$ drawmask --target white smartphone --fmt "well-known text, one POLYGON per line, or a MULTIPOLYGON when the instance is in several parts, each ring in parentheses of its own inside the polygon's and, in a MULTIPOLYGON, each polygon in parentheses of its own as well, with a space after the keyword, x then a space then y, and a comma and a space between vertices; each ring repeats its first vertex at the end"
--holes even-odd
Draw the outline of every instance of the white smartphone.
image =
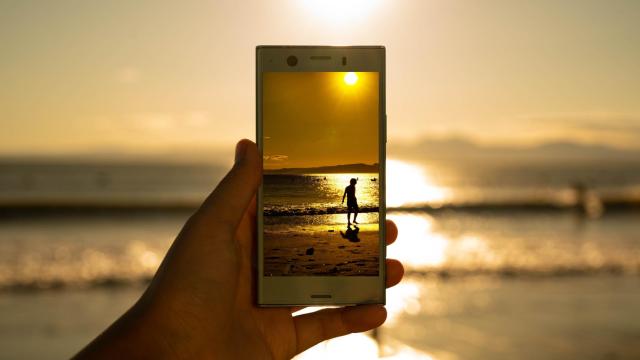
POLYGON ((385 304, 385 154, 386 142, 385 79, 385 48, 381 46, 258 46, 256 64, 257 123, 256 132, 257 143, 263 158, 263 180, 257 197, 257 303, 264 306, 385 304))

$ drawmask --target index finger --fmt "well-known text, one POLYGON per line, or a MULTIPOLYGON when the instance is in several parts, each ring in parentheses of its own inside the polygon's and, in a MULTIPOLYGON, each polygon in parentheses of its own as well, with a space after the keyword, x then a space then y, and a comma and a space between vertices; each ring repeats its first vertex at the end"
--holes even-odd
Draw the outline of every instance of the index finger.
POLYGON ((247 207, 253 199, 261 180, 261 162, 256 145, 249 140, 243 139, 236 145, 236 160, 232 169, 220 182, 216 188, 207 198, 196 213, 208 220, 208 224, 214 222, 221 225, 227 225, 235 231, 235 229, 245 213, 247 207))

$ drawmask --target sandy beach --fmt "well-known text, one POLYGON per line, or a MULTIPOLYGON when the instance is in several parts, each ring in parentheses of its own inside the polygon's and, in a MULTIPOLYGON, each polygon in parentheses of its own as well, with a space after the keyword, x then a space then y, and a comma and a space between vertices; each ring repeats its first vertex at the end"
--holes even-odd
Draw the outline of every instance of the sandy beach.
POLYGON ((286 230, 272 229, 265 227, 264 240, 265 247, 264 272, 266 276, 330 275, 351 276, 377 276, 379 271, 379 237, 377 224, 364 224, 357 227, 352 226, 348 233, 346 226, 339 225, 319 226, 315 225, 290 227, 286 230))

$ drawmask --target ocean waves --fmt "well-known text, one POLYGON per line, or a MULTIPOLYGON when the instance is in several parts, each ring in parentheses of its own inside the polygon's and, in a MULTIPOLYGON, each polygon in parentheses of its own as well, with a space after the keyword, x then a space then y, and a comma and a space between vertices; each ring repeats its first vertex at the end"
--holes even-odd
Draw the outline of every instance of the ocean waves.
MULTIPOLYGON (((266 216, 297 216, 320 215, 345 214, 347 213, 347 207, 306 207, 302 208, 288 207, 265 207, 263 214, 266 216)), ((372 213, 379 212, 379 207, 373 206, 363 206, 359 208, 359 213, 372 213)))
MULTIPOLYGON (((506 279, 559 278, 566 277, 603 276, 640 276, 640 263, 632 265, 617 263, 610 263, 598 266, 580 265, 544 267, 537 268, 527 267, 516 267, 508 266, 495 268, 479 267, 475 268, 435 267, 419 269, 408 269, 405 274, 410 277, 424 277, 455 281, 454 279, 484 276, 506 279)), ((62 277, 10 277, 4 276, 0 281, 0 292, 60 291, 74 289, 109 289, 122 287, 145 286, 150 282, 153 276, 153 272, 133 274, 125 276, 115 273, 89 277, 72 276, 62 277)))

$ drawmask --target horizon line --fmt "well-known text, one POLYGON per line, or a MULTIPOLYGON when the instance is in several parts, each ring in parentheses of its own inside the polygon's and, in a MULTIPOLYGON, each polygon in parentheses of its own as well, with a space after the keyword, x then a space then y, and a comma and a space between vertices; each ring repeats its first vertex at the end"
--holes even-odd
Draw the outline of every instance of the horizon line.
POLYGON ((377 163, 352 163, 332 165, 325 165, 305 167, 288 167, 276 168, 268 169, 264 168, 264 171, 291 170, 303 170, 307 169, 330 168, 334 168, 342 166, 370 166, 368 167, 375 166, 379 166, 379 162, 375 162, 377 163))

